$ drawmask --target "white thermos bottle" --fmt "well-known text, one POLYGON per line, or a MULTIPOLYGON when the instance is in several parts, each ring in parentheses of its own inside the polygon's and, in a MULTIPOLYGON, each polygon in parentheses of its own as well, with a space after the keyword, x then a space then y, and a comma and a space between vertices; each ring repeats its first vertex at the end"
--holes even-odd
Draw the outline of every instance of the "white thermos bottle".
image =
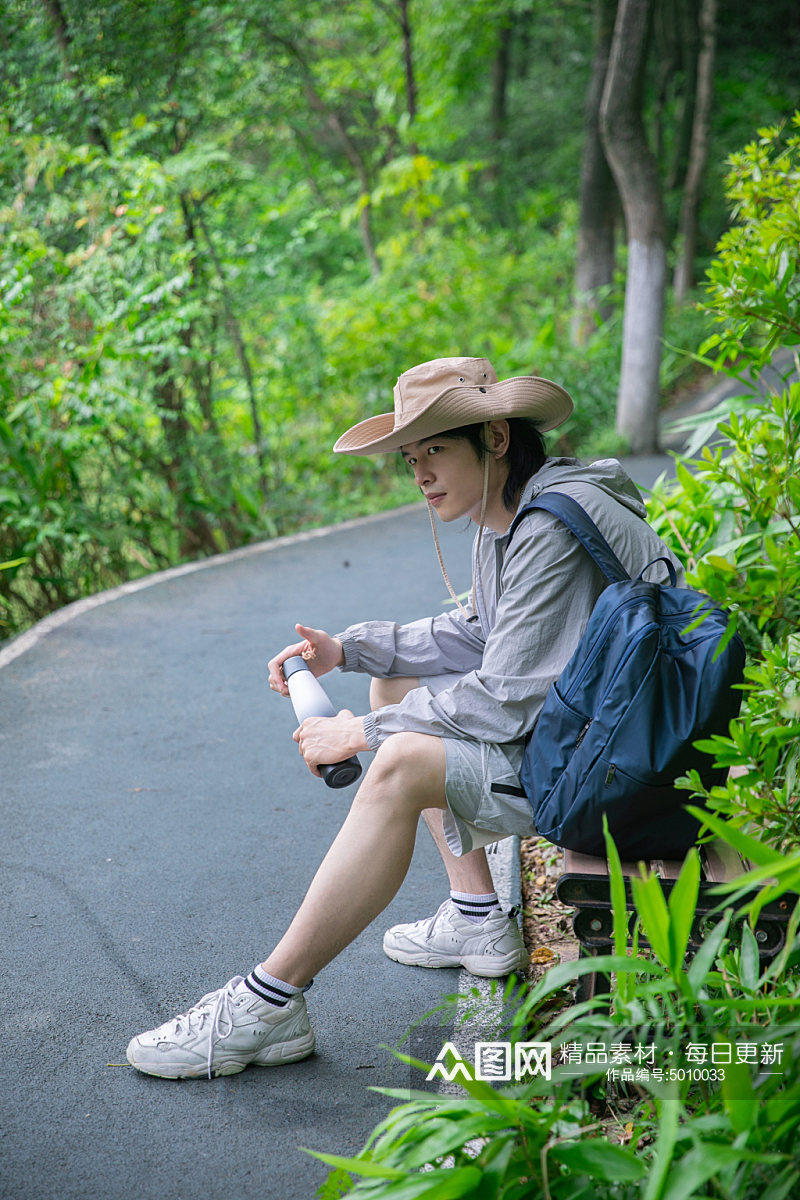
MULTIPOLYGON (((312 673, 306 661, 300 656, 293 656, 284 661, 283 670, 295 714, 299 723, 310 717, 331 717, 336 715, 336 711, 318 680, 312 673)), ((353 756, 339 763, 319 765, 320 772, 328 787, 340 788, 348 786, 356 781, 362 773, 362 767, 357 757, 353 756)))

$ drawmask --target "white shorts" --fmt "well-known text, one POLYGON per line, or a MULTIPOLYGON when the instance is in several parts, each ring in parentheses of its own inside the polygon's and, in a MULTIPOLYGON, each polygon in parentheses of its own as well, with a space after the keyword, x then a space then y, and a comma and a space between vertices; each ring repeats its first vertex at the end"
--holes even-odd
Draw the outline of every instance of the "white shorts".
MULTIPOLYGON (((529 836, 536 833, 530 804, 522 792, 519 775, 524 749, 523 743, 487 743, 468 739, 442 738, 446 755, 446 797, 448 808, 443 814, 443 826, 448 848, 457 856, 512 835, 529 836)), ((420 678, 420 686, 427 687, 434 695, 454 684, 462 676, 451 673, 420 678)))

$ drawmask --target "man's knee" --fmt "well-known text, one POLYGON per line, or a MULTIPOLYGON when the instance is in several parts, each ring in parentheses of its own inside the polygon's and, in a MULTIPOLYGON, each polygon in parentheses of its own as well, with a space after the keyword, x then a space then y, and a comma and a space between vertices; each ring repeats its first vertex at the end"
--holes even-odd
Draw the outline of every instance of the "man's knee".
POLYGON ((370 782, 377 786, 377 794, 386 796, 395 794, 421 807, 440 807, 444 801, 444 789, 446 766, 444 746, 440 738, 435 736, 410 732, 401 732, 388 737, 379 747, 369 771, 370 782))
POLYGON ((369 696, 371 711, 385 706, 398 703, 411 691, 419 687, 419 679, 402 677, 387 678, 375 678, 371 679, 369 696))

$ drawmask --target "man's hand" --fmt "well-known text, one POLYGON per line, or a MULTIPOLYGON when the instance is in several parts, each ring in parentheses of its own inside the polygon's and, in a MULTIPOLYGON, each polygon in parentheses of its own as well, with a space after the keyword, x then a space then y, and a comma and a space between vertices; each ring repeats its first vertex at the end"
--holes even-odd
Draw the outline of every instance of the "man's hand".
POLYGON ((300 753, 313 774, 320 777, 319 764, 331 765, 341 762, 358 753, 369 750, 364 734, 363 718, 354 716, 350 710, 343 709, 334 717, 312 717, 305 720, 293 734, 293 738, 298 744, 300 753))
POLYGON ((289 690, 281 666, 288 657, 301 656, 306 660, 313 675, 319 677, 344 664, 344 654, 341 641, 329 635, 324 631, 314 629, 298 624, 294 627, 303 640, 286 647, 268 663, 270 688, 284 696, 289 697, 289 690))

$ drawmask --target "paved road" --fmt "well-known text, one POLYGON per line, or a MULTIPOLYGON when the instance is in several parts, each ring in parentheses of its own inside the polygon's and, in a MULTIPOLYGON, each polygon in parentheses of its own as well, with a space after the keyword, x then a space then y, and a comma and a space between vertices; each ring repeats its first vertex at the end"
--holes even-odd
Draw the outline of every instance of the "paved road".
MULTIPOLYGON (((387 1100, 367 1090, 370 1085, 408 1086, 409 1076, 382 1046, 397 1043, 414 1019, 458 988, 458 972, 414 971, 388 961, 379 947, 384 923, 427 915, 446 893, 435 850, 422 835, 411 873, 388 913, 319 977, 309 997, 319 1053, 306 1062, 278 1070, 250 1070, 230 1079, 173 1083, 145 1078, 122 1064, 128 1037, 173 1015, 234 974, 249 970, 280 936, 341 821, 351 792, 332 792, 306 771, 289 736, 294 726, 290 705, 266 689, 265 659, 291 638, 295 619, 334 630, 369 613, 406 620, 442 607, 445 596, 422 505, 304 540, 230 556, 58 619, 6 650, 0 675, 0 743, 2 803, 2 1039, 0 1053, 0 1195, 11 1200, 228 1200, 229 1196, 309 1200, 327 1170, 297 1147, 354 1153, 387 1109, 387 1100)), ((329 689, 336 704, 365 711, 365 679, 335 673, 329 689)), ((447 530, 443 540, 454 580, 466 579, 467 530, 447 530)))
MULTIPOLYGON (((117 590, 61 612, 0 652, 0 802, 2 814, 2 1041, 0 1045, 0 1197, 7 1200, 243 1200, 269 1195, 284 1200, 310 1200, 327 1170, 297 1147, 354 1153, 388 1107, 368 1086, 408 1086, 409 1076, 383 1046, 398 1043, 413 1020, 459 986, 459 973, 414 971, 384 958, 379 940, 384 924, 432 913, 445 891, 433 846, 421 835, 409 877, 387 913, 321 975, 308 997, 319 1048, 312 1060, 279 1070, 250 1070, 229 1079, 172 1083, 143 1077, 123 1064, 128 1037, 173 1015, 236 973, 246 972, 280 936, 342 819, 350 793, 331 792, 306 772, 291 741, 292 709, 265 688, 265 659, 290 639, 295 619, 334 630, 365 615, 407 620, 442 607, 445 595, 421 504, 315 536, 270 543, 117 590)), ((455 584, 468 587, 469 530, 443 526, 442 543, 455 584)), ((335 704, 365 711, 365 680, 336 673, 329 686, 335 704)), ((661 456, 629 464, 635 479, 646 486, 671 463, 661 456)))

